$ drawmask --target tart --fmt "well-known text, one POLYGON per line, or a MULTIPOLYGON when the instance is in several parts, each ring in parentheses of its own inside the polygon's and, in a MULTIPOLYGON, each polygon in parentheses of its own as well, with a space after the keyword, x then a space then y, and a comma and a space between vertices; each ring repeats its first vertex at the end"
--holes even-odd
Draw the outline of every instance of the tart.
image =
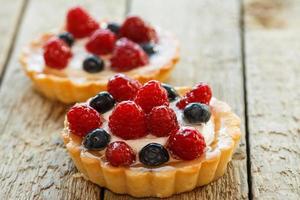
POLYGON ((25 47, 20 57, 20 61, 24 70, 33 82, 36 89, 48 98, 67 103, 82 102, 102 91, 106 91, 108 78, 117 73, 121 72, 132 78, 136 79, 143 83, 153 79, 162 81, 166 79, 177 62, 179 58, 179 53, 178 42, 172 34, 157 27, 153 27, 138 16, 128 16, 121 24, 105 20, 98 22, 84 9, 80 7, 69 8, 66 17, 66 21, 64 27, 58 31, 45 33, 33 41, 25 47))
POLYGON ((199 186, 206 185, 222 176, 225 172, 228 163, 231 159, 233 153, 239 142, 241 133, 239 116, 235 115, 227 104, 213 97, 210 87, 204 83, 199 83, 194 88, 184 87, 174 87, 155 81, 149 81, 143 85, 123 75, 119 74, 110 79, 109 91, 100 93, 86 102, 74 105, 67 114, 62 136, 67 149, 78 170, 82 173, 84 178, 100 186, 120 194, 127 194, 137 197, 168 197, 174 194, 190 191, 199 186), (119 89, 126 90, 130 95, 124 95, 119 89))

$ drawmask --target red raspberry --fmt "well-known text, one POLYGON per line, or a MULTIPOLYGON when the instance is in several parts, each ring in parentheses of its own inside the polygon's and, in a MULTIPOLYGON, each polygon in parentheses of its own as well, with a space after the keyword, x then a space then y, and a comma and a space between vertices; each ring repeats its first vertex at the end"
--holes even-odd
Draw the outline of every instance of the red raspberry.
POLYGON ((157 106, 159 107, 154 107, 151 111, 148 117, 148 124, 147 122, 149 132, 154 135, 158 137, 168 136, 169 135, 173 132, 178 130, 180 128, 179 127, 176 115, 174 111, 170 108, 166 106, 157 106))
POLYGON ((146 125, 146 116, 142 109, 132 101, 124 101, 120 103, 114 108, 114 109, 110 117, 109 118, 109 127, 112 133, 117 136, 121 138, 126 140, 139 138, 144 136, 147 134, 146 125))
POLYGON ((45 62, 45 64, 49 67, 58 69, 62 69, 66 67, 70 58, 72 57, 72 53, 69 47, 65 42, 58 38, 54 37, 52 37, 46 42, 43 48, 44 51, 43 54, 45 62))
POLYGON ((116 39, 115 34, 110 31, 111 30, 103 29, 98 29, 92 34, 88 41, 86 45, 86 49, 91 53, 98 55, 103 55, 108 54, 112 52, 115 44, 116 39))
POLYGON ((175 133, 171 134, 167 142, 167 147, 174 157, 178 159, 187 160, 191 160, 195 159, 199 157, 203 154, 206 147, 206 144, 203 136, 198 131, 198 130, 192 127, 182 127, 175 133))
POLYGON ((121 36, 126 37, 130 39, 135 42, 140 43, 147 43, 151 41, 157 41, 157 36, 156 32, 153 27, 152 27, 147 23, 137 16, 130 16, 129 18, 128 16, 120 28, 120 32, 121 36))
POLYGON ((67 14, 66 21, 66 28, 68 32, 72 33, 75 38, 81 38, 86 37, 93 33, 93 32, 99 28, 99 24, 92 18, 86 10, 81 7, 77 6, 70 9, 69 10, 67 14))
POLYGON ((208 84, 202 82, 198 84, 189 92, 176 104, 177 107, 181 109, 184 109, 186 105, 190 103, 197 102, 209 105, 209 103, 212 97, 212 93, 211 89, 208 84))
POLYGON ((101 127, 102 123, 100 114, 97 111, 90 107, 86 105, 75 105, 68 111, 67 115, 67 119, 69 123, 69 127, 72 133, 81 137, 85 136, 90 132, 95 129, 101 127))
POLYGON ((117 74, 110 78, 110 79, 108 83, 108 91, 114 98, 117 102, 128 100, 133 100, 139 88, 143 87, 142 86, 140 82, 136 80, 132 79, 128 77, 123 74, 117 74))
POLYGON ((112 54, 111 63, 111 67, 116 70, 119 71, 125 71, 130 70, 137 67, 143 66, 149 63, 149 60, 147 55, 141 47, 137 44, 125 38, 122 38, 116 42, 116 45, 114 50, 112 54))
POLYGON ((137 93, 134 101, 147 113, 149 113, 152 109, 152 108, 157 106, 164 105, 168 106, 169 104, 168 95, 165 89, 162 87, 160 82, 152 80, 152 81, 147 82, 137 93))
POLYGON ((108 146, 105 153, 107 161, 113 166, 117 167, 120 166, 129 166, 133 163, 135 162, 136 158, 135 152, 133 150, 129 145, 122 141, 115 141, 108 145, 108 146))

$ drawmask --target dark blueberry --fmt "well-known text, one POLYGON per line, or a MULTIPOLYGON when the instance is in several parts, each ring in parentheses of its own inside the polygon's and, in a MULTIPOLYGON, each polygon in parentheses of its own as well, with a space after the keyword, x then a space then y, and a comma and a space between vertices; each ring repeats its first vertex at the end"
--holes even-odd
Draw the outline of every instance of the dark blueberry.
POLYGON ((161 144, 155 143, 150 143, 142 148, 142 149, 139 153, 139 161, 148 166, 157 166, 162 164, 168 161, 169 160, 169 156, 168 152, 161 144))
POLYGON ((106 147, 110 141, 111 137, 104 129, 100 128, 94 130, 84 137, 83 143, 84 147, 88 149, 89 150, 100 150, 106 147))
POLYGON ((83 62, 83 69, 88 72, 91 73, 96 73, 102 71, 104 67, 104 63, 102 59, 101 58, 94 55, 91 55, 87 57, 83 62))
POLYGON ((162 85, 167 92, 168 94, 169 101, 173 101, 176 100, 179 95, 178 94, 175 89, 171 86, 167 84, 163 83, 162 84, 162 85))
POLYGON ((107 29, 108 29, 112 32, 116 34, 118 34, 120 29, 120 25, 116 23, 112 22, 107 24, 107 29))
POLYGON ((140 45, 144 51, 149 55, 147 56, 150 56, 156 53, 157 51, 155 48, 155 44, 151 43, 144 43, 140 44, 140 45))
POLYGON ((211 114, 210 109, 208 105, 199 103, 190 103, 185 107, 183 113, 184 111, 184 116, 185 120, 186 120, 191 123, 205 123, 210 120, 211 114))
POLYGON ((74 38, 72 34, 68 32, 65 32, 58 35, 58 37, 62 40, 69 46, 71 47, 74 43, 74 38))
POLYGON ((115 101, 113 97, 110 93, 106 92, 101 92, 98 94, 90 100, 89 105, 100 113, 104 113, 113 108, 115 101))

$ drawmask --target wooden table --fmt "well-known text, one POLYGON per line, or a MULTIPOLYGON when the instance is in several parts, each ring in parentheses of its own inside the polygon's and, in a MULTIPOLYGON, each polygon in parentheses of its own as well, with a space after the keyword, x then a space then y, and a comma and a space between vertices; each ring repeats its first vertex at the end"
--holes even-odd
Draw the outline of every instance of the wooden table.
MULTIPOLYGON (((209 185, 184 194, 174 196, 173 199, 300 199, 300 45, 300 1, 296 0, 200 0, 101 0, 83 1, 76 2, 83 5, 99 18, 122 20, 127 13, 140 15, 152 23, 174 32, 181 41, 181 60, 169 81, 173 85, 192 85, 201 80, 206 81, 213 87, 215 96, 229 103, 242 119, 243 136, 239 147, 224 177, 209 185)), ((50 0, 0 0, 0 146, 0 199, 92 199, 132 199, 131 197, 117 195, 79 178, 72 162, 66 152, 59 135, 67 107, 59 103, 52 102, 42 97, 33 90, 31 83, 20 68, 18 57, 23 46, 40 33, 62 24, 66 10, 75 3, 70 1, 50 0)))

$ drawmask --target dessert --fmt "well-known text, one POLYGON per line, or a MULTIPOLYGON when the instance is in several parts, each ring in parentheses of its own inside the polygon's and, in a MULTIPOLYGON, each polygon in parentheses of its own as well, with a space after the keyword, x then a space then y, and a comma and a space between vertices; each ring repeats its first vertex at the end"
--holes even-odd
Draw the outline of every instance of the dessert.
POLYGON ((113 22, 104 20, 100 21, 95 20, 86 10, 80 7, 72 7, 67 13, 65 23, 62 29, 55 32, 44 33, 38 38, 26 46, 20 57, 20 61, 26 73, 33 82, 36 88, 48 98, 55 99, 67 103, 71 103, 84 101, 102 91, 107 90, 107 82, 110 77, 119 72, 121 72, 143 83, 153 79, 160 80, 165 80, 171 72, 179 58, 178 53, 178 43, 172 34, 157 27, 154 27, 137 16, 129 16, 121 23, 113 22))
POLYGON ((182 87, 175 88, 166 84, 162 84, 158 81, 149 81, 143 85, 136 80, 131 79, 121 74, 117 74, 109 80, 109 92, 102 92, 84 103, 75 104, 66 115, 65 126, 62 136, 67 149, 77 168, 85 178, 116 193, 127 194, 137 197, 167 197, 175 194, 192 190, 197 187, 210 183, 223 175, 235 149, 238 144, 241 134, 239 117, 235 115, 227 104, 212 97, 212 91, 206 83, 199 83, 194 88, 182 87), (123 95, 119 90, 126 91, 128 95, 123 95))

